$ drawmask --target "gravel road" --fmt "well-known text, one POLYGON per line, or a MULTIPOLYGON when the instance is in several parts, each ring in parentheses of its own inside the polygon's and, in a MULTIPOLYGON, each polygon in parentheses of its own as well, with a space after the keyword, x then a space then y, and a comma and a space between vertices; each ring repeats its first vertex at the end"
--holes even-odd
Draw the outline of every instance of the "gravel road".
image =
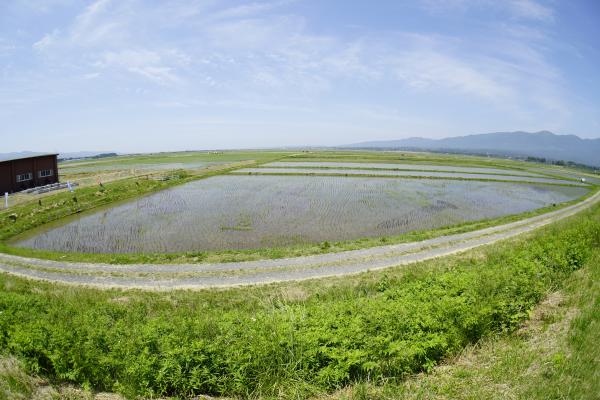
POLYGON ((506 224, 460 234, 449 235, 423 241, 382 246, 336 253, 290 258, 228 263, 200 264, 155 264, 117 265, 63 262, 20 257, 0 253, 0 271, 32 279, 68 284, 104 288, 141 289, 150 290, 198 289, 264 284, 287 281, 311 279, 352 274, 399 266, 466 251, 473 248, 489 244, 521 234, 570 216, 591 206, 600 200, 600 191, 592 196, 574 205, 541 215, 506 224))

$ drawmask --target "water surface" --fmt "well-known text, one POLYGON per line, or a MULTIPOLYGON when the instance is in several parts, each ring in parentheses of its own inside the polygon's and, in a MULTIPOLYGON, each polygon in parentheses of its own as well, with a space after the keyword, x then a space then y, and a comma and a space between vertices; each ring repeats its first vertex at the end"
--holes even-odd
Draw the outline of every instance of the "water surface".
POLYGON ((52 250, 101 253, 170 252, 256 248, 395 235, 415 230, 429 229, 464 222, 515 214, 574 199, 587 193, 587 188, 497 182, 314 176, 223 175, 192 182, 106 209, 78 216, 66 224, 38 232, 17 242, 18 246, 52 250))

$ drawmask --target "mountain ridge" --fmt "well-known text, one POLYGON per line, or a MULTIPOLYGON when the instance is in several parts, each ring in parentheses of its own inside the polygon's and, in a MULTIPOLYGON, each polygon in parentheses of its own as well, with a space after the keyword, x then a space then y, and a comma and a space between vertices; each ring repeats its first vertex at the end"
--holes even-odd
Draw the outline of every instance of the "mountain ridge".
POLYGON ((437 151, 450 150, 459 152, 480 153, 494 155, 532 157, 544 158, 556 161, 569 161, 592 166, 600 167, 600 139, 584 139, 572 134, 564 135, 558 135, 548 131, 531 132, 519 131, 512 132, 498 132, 451 137, 439 139, 431 139, 419 137, 411 137, 403 139, 391 140, 369 141, 339 146, 343 148, 384 149, 406 149, 433 150, 437 151))

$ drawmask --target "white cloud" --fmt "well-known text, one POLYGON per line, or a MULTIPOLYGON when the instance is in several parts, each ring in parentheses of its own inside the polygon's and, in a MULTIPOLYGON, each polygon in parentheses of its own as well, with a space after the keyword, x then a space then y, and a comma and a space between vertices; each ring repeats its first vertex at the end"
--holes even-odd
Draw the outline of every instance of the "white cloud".
MULTIPOLYGON (((98 45, 113 44, 119 40, 123 40, 126 36, 126 22, 122 19, 129 17, 126 15, 122 15, 123 9, 118 9, 119 12, 110 12, 113 5, 113 0, 97 0, 85 9, 85 11, 78 16, 70 30, 69 39, 74 45, 98 45)), ((126 9, 127 2, 121 2, 120 6, 126 9)))
POLYGON ((492 100, 499 100, 506 101, 507 97, 512 96, 513 92, 511 88, 501 83, 470 65, 454 57, 431 51, 414 51, 397 56, 395 62, 395 73, 398 78, 412 87, 419 89, 435 90, 440 89, 448 89, 492 100))
POLYGON ((554 22, 554 11, 549 7, 543 5, 533 0, 511 0, 508 4, 513 15, 519 18, 531 19, 546 22, 554 22))
POLYGON ((60 33, 56 28, 55 30, 54 30, 50 33, 46 34, 39 40, 33 44, 33 48, 40 51, 45 51, 56 43, 59 37, 60 33))
POLYGON ((517 19, 541 21, 546 22, 553 22, 555 14, 553 9, 535 0, 439 0, 420 0, 419 4, 425 11, 435 14, 441 14, 451 12, 465 13, 470 10, 489 10, 502 11, 517 19))
POLYGON ((129 1, 123 1, 116 3, 111 0, 96 0, 82 11, 69 26, 59 29, 55 29, 51 32, 46 34, 32 46, 37 50, 50 52, 59 51, 73 47, 84 48, 115 46, 122 44, 128 39, 130 27, 127 26, 132 15, 128 7, 129 1))
POLYGON ((297 17, 280 16, 267 19, 261 18, 249 18, 213 23, 206 27, 205 31, 210 41, 212 46, 220 50, 229 49, 241 49, 268 52, 287 45, 292 37, 300 34, 304 26, 304 19, 297 17))
POLYGON ((438 13, 447 12, 453 10, 465 11, 465 10, 479 2, 471 0, 420 0, 420 4, 422 8, 429 12, 434 13, 438 13))
POLYGON ((92 73, 88 73, 83 75, 83 79, 89 80, 98 78, 101 74, 98 72, 94 72, 92 73))
POLYGON ((176 73, 176 67, 184 65, 189 62, 187 57, 174 50, 163 50, 160 52, 151 51, 143 49, 135 50, 130 49, 117 52, 108 51, 104 53, 101 59, 96 65, 102 68, 121 68, 160 84, 174 84, 182 82, 182 78, 176 73))
MULTIPOLYGON (((47 56, 47 62, 59 64, 69 63, 86 69, 93 68, 108 69, 114 71, 123 70, 142 78, 160 84, 176 84, 182 82, 178 69, 186 67, 190 62, 189 56, 174 47, 154 46, 145 40, 140 24, 148 10, 132 1, 96 0, 75 17, 71 24, 60 30, 56 29, 45 35, 32 47, 47 56)), ((99 71, 84 74, 88 79, 99 71)))
POLYGON ((296 0, 280 0, 282 1, 266 2, 255 2, 225 9, 224 10, 213 13, 210 18, 214 20, 221 19, 244 18, 257 15, 294 3, 296 0))
POLYGON ((18 4, 34 12, 39 13, 47 13, 52 10, 59 7, 64 7, 75 4, 76 0, 19 0, 18 4))

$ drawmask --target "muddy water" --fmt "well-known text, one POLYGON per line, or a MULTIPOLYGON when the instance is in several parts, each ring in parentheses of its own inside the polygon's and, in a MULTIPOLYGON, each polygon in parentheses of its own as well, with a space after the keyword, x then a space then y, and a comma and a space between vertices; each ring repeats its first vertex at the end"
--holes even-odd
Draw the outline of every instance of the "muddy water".
POLYGON ((240 176, 226 175, 200 180, 124 203, 112 208, 81 215, 63 225, 39 231, 16 242, 18 246, 52 250, 101 253, 174 252, 268 247, 394 235, 415 230, 429 229, 458 223, 519 213, 577 198, 588 192, 586 188, 493 182, 428 180, 349 177, 293 176, 240 176))

